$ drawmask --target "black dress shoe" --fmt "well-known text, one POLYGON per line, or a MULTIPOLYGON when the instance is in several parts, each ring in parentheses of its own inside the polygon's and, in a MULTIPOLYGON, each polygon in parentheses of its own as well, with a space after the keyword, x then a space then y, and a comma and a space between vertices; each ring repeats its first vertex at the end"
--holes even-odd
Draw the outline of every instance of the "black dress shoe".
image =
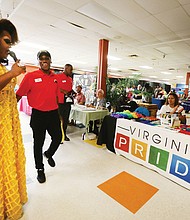
POLYGON ((38 176, 37 174, 37 179, 39 182, 40 183, 44 183, 46 181, 45 172, 44 174, 44 169, 39 169, 37 170, 38 176))
POLYGON ((51 167, 55 167, 55 162, 53 158, 52 157, 48 157, 47 152, 45 150, 44 155, 47 159, 48 163, 51 167))
POLYGON ((64 139, 66 141, 70 141, 70 140, 66 135, 64 139))

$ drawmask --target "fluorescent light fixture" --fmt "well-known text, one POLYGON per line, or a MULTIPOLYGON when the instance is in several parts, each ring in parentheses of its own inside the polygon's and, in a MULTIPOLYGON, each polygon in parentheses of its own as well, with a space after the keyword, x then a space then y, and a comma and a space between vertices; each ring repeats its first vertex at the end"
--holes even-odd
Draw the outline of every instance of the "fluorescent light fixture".
POLYGON ((42 45, 30 42, 22 41, 18 43, 15 47, 22 47, 20 46, 24 47, 28 47, 42 50, 46 50, 49 48, 46 46, 42 45))
POLYGON ((176 76, 176 78, 185 78, 182 76, 176 76))
POLYGON ((164 81, 169 81, 169 79, 161 79, 164 81))
POLYGON ((108 55, 107 58, 110 60, 121 60, 121 58, 116 57, 108 55))
POLYGON ((153 69, 153 67, 148 66, 144 65, 146 66, 139 66, 140 68, 147 69, 153 69))
POLYGON ((132 72, 133 75, 141 75, 143 73, 137 72, 132 72))
POLYGON ((118 71, 121 69, 111 67, 107 69, 110 69, 108 70, 118 71))
POLYGON ((162 71, 161 73, 165 74, 166 75, 171 75, 173 73, 169 72, 162 71))
POLYGON ((156 76, 148 76, 151 78, 159 78, 156 76))

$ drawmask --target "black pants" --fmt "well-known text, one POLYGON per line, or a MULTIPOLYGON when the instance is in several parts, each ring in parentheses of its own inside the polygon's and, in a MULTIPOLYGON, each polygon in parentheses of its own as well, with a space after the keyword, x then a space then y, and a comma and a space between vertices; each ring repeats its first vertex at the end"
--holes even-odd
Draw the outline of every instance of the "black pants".
POLYGON ((59 105, 59 113, 61 117, 63 125, 63 128, 64 134, 66 137, 66 132, 69 120, 69 117, 71 109, 71 104, 66 102, 66 103, 61 104, 60 102, 59 105))
POLYGON ((30 125, 33 131, 34 147, 34 156, 36 169, 42 169, 44 168, 43 159, 42 149, 44 144, 46 134, 46 130, 48 132, 51 137, 51 142, 49 147, 47 151, 47 155, 48 157, 52 157, 58 148, 62 139, 62 134, 60 120, 58 112, 58 110, 49 111, 45 112, 34 109, 32 109, 32 113, 30 123, 30 125))

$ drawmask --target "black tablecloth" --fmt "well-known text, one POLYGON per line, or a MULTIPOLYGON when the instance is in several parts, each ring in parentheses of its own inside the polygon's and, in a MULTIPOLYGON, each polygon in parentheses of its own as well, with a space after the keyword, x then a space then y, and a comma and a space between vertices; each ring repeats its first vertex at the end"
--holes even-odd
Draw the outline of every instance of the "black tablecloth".
POLYGON ((104 117, 100 131, 98 136, 97 143, 99 145, 106 144, 107 149, 115 153, 114 144, 115 131, 116 127, 116 123, 117 119, 108 115, 104 117))

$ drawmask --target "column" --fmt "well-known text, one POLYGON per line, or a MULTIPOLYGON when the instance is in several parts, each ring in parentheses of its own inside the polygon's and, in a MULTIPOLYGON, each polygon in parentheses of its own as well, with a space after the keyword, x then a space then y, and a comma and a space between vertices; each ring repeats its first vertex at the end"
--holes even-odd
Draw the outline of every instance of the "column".
POLYGON ((186 83, 185 92, 185 96, 188 97, 189 85, 190 72, 187 72, 186 77, 186 83))
POLYGON ((104 96, 106 96, 106 86, 107 70, 107 63, 108 47, 109 41, 105 39, 101 39, 100 41, 99 39, 99 63, 98 67, 97 84, 97 89, 103 89, 105 93, 104 96))

